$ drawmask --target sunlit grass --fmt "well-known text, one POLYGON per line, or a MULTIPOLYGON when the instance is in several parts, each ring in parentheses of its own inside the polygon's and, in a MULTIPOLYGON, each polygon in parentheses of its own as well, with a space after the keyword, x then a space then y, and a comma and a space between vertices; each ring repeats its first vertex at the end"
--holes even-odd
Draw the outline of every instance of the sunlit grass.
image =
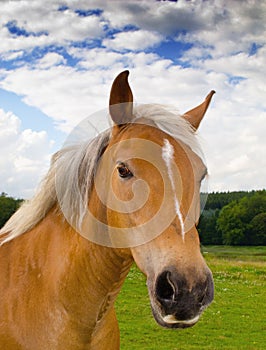
POLYGON ((134 265, 120 293, 116 306, 121 334, 121 350, 149 349, 159 350, 216 349, 234 350, 242 349, 249 350, 266 349, 266 342, 265 338, 266 328, 265 318, 266 310, 266 247, 242 247, 204 247, 203 252, 208 264, 213 272, 215 284, 215 300, 205 312, 198 323, 194 327, 183 330, 171 330, 163 329, 155 323, 150 310, 148 295, 144 277, 134 265))

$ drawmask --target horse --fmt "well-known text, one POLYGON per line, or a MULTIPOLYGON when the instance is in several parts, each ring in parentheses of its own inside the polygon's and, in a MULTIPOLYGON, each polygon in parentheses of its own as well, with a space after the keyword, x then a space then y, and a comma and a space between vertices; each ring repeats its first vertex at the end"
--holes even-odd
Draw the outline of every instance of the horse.
POLYGON ((110 91, 109 114, 112 120, 112 126, 87 142, 65 146, 52 157, 50 168, 34 197, 22 205, 1 230, 0 245, 0 348, 7 350, 93 350, 120 349, 120 337, 114 302, 134 261, 146 277, 152 313, 158 324, 163 327, 173 329, 190 327, 197 323, 202 313, 213 300, 214 288, 212 274, 200 252, 199 236, 196 227, 199 218, 200 186, 202 180, 207 174, 207 169, 200 151, 196 131, 210 103, 214 91, 210 92, 203 103, 182 115, 172 107, 157 104, 137 105, 133 104, 133 94, 128 81, 129 71, 123 71, 114 80, 110 91))

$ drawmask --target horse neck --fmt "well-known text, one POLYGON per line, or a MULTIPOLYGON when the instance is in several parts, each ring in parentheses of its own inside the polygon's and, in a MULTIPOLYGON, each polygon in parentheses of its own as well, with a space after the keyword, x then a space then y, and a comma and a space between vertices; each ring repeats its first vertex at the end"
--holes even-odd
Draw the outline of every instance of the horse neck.
POLYGON ((61 214, 55 211, 51 211, 43 221, 36 227, 35 234, 35 265, 41 265, 45 264, 45 271, 48 271, 49 283, 53 294, 58 296, 59 304, 66 305, 67 313, 80 324, 86 325, 86 329, 92 329, 95 325, 104 315, 113 304, 118 293, 130 268, 132 262, 132 258, 128 251, 108 248, 97 245, 85 239, 72 229, 64 219, 61 214), (53 276, 51 282, 51 271, 53 271, 53 276))

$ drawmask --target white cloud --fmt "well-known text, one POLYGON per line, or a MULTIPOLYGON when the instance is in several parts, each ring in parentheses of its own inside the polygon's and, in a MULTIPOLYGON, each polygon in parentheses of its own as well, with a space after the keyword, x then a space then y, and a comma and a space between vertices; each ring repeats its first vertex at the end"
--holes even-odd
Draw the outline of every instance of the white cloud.
POLYGON ((239 112, 238 103, 233 103, 226 100, 226 96, 219 96, 218 92, 214 97, 214 105, 211 109, 203 122, 200 130, 203 137, 207 142, 204 148, 207 155, 209 169, 211 176, 211 188, 218 191, 227 190, 245 190, 265 188, 266 170, 266 158, 264 158, 266 126, 266 113, 260 110, 259 106, 253 109, 248 108, 244 108, 239 112))
POLYGON ((6 53, 1 54, 1 58, 6 61, 14 60, 23 56, 24 55, 24 51, 9 51, 6 53))
MULTIPOLYGON (((263 1, 246 1, 239 6, 239 1, 234 0, 230 2, 230 8, 225 1, 221 0, 209 6, 204 6, 200 12, 196 12, 201 23, 201 27, 197 30, 187 31, 177 35, 176 40, 193 43, 190 58, 192 58, 196 48, 198 54, 202 52, 201 59, 209 55, 213 58, 222 57, 226 57, 230 55, 234 55, 243 51, 247 53, 251 52, 253 44, 260 45, 265 45, 265 35, 266 27, 265 23, 266 9, 266 3, 263 1)), ((195 59, 199 59, 200 56, 195 56, 195 59)))
POLYGON ((106 75, 99 71, 88 72, 80 71, 76 71, 73 67, 61 66, 54 66, 47 70, 38 68, 32 69, 29 67, 23 67, 11 72, 8 72, 5 79, 0 84, 1 87, 7 90, 12 91, 23 96, 23 100, 25 103, 38 108, 53 119, 63 130, 67 131, 83 119, 92 113, 100 109, 107 107, 107 98, 109 86, 103 84, 103 79, 106 79, 106 75))
POLYGON ((53 146, 53 141, 49 140, 46 131, 35 132, 30 129, 22 130, 20 119, 11 112, 6 112, 0 109, 0 147, 1 151, 0 156, 0 175, 1 191, 5 192, 11 195, 23 198, 28 198, 33 195, 33 190, 48 168, 50 156, 49 152, 53 146))
POLYGON ((50 67, 62 64, 66 64, 67 61, 66 60, 63 56, 58 54, 54 52, 49 52, 51 53, 48 53, 43 57, 39 60, 37 64, 38 64, 39 68, 44 69, 50 68, 50 67))
POLYGON ((201 14, 206 12, 207 6, 202 6, 200 2, 188 2, 183 0, 179 0, 177 3, 167 2, 132 1, 119 4, 119 12, 113 2, 106 2, 104 16, 114 28, 120 28, 130 23, 145 30, 152 31, 156 30, 159 33, 163 35, 172 35, 177 31, 186 29, 189 30, 196 30, 207 25, 201 21, 201 14))
POLYGON ((60 5, 60 1, 47 1, 44 7, 43 1, 34 1, 26 0, 24 1, 16 1, 6 2, 1 5, 0 31, 1 39, 0 53, 13 52, 17 50, 28 50, 37 47, 44 47, 50 45, 65 45, 70 42, 97 39, 103 36, 103 23, 99 17, 95 16, 81 17, 72 10, 58 11, 60 5), (20 36, 15 33, 11 33, 8 29, 8 25, 14 26, 20 29, 22 33, 20 36))
POLYGON ((122 62, 126 67, 128 61, 126 56, 121 53, 110 51, 105 50, 107 49, 99 48, 95 48, 88 50, 85 48, 73 48, 73 47, 69 49, 69 53, 75 58, 79 59, 79 63, 77 65, 79 68, 91 70, 106 69, 106 67, 114 67, 118 62, 122 62))
POLYGON ((157 44, 161 42, 163 38, 161 35, 151 32, 144 30, 137 30, 135 31, 123 32, 116 34, 113 39, 107 39, 103 40, 103 46, 104 46, 115 51, 126 51, 124 50, 141 51, 150 48, 157 44))

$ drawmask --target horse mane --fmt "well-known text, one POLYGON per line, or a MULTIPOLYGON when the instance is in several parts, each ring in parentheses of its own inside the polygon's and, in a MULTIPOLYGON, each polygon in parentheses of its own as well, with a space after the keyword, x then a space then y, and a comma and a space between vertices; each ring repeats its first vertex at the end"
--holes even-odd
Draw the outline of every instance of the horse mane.
MULTIPOLYGON (((74 213, 73 220, 80 221, 74 223, 78 228, 85 214, 81 211, 85 209, 81 202, 88 203, 89 198, 94 176, 98 161, 109 142, 111 135, 111 130, 106 130, 90 141, 80 143, 70 146, 66 146, 54 154, 52 158, 50 168, 32 199, 23 203, 21 207, 17 210, 0 231, 0 245, 1 245, 19 236, 33 228, 36 225, 46 216, 51 209, 59 205, 63 208, 63 212, 74 213), (60 189, 60 203, 58 203, 57 186, 62 187, 60 189)), ((202 157, 201 149, 194 130, 190 123, 173 107, 156 104, 145 104, 134 107, 134 122, 137 124, 139 119, 150 121, 160 129, 173 137, 189 146, 195 153, 202 157)))
POLYGON ((79 193, 83 190, 82 197, 88 197, 92 182, 96 164, 103 150, 108 145, 110 134, 110 130, 100 134, 89 142, 85 142, 62 148, 52 156, 50 168, 32 199, 24 202, 21 207, 17 210, 0 231, 0 246, 5 243, 30 230, 44 218, 52 208, 58 206, 57 191, 57 185, 60 183, 64 185, 65 189, 64 195, 61 199, 60 205, 67 206, 74 212, 79 209, 79 193), (81 177, 84 179, 82 184, 81 177), (1 240, 1 234, 3 237, 1 240))

